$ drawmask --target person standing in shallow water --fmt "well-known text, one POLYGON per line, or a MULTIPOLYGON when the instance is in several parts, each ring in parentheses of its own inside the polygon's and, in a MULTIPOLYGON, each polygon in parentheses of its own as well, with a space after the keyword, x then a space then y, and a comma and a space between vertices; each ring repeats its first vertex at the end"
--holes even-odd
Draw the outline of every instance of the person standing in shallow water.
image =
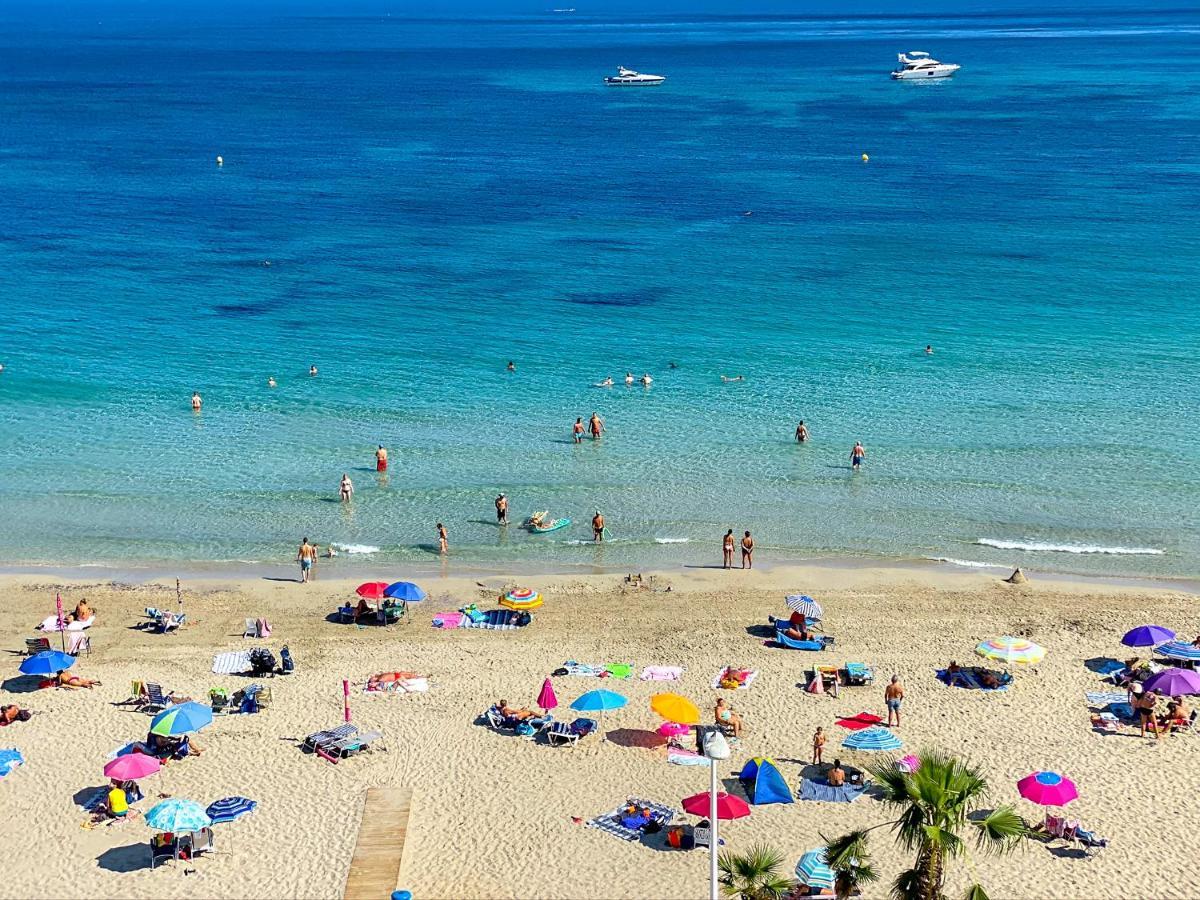
POLYGON ((605 528, 605 519, 599 510, 597 510, 592 520, 592 526, 594 542, 602 542, 605 528))
POLYGON ((380 443, 375 454, 377 468, 377 472, 386 472, 388 467, 388 452, 384 446, 380 443))
POLYGON ((339 496, 341 502, 346 503, 350 502, 354 492, 353 484, 347 472, 343 474, 340 484, 339 496))
POLYGON ((741 541, 742 555, 742 569, 752 568, 754 546, 754 542, 749 530, 744 532, 744 536, 741 541))
POLYGON ((800 420, 795 432, 795 438, 797 442, 802 443, 807 442, 809 435, 809 433, 804 421, 800 420))
POLYGON ((196 412, 200 412, 202 407, 202 400, 200 395, 198 392, 194 392, 191 399, 191 408, 196 412))
POLYGON ((439 553, 443 555, 448 554, 448 538, 446 530, 442 522, 438 522, 436 527, 437 527, 439 546, 439 553))
POLYGON ((593 440, 598 440, 601 436, 604 430, 604 425, 603 421, 595 411, 589 421, 589 431, 593 440))
POLYGON ((730 528, 725 535, 722 542, 723 564, 723 569, 731 569, 733 560, 735 545, 735 541, 732 528, 730 528))
POLYGON ((855 471, 859 470, 862 462, 866 455, 865 449, 859 440, 854 446, 851 452, 850 457, 852 465, 852 469, 855 471))
POLYGON ((578 444, 582 442, 585 429, 581 417, 577 417, 576 421, 573 426, 572 431, 573 439, 574 443, 578 444))
POLYGON ((296 558, 300 565, 301 571, 301 582, 305 583, 309 582, 313 565, 316 558, 317 552, 314 546, 310 544, 307 537, 304 537, 298 550, 296 558))
POLYGON ((501 525, 507 525, 508 521, 507 517, 508 513, 508 501, 506 496, 503 492, 498 495, 495 501, 496 514, 497 518, 497 523, 501 525))

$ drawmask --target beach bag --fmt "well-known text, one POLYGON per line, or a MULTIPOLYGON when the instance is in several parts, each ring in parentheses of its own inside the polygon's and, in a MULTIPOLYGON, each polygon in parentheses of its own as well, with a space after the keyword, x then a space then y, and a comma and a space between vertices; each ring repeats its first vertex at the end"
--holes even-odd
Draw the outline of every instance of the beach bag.
POLYGON ((263 618, 256 619, 256 630, 258 638, 268 638, 271 634, 271 628, 268 621, 263 618))
POLYGON ((528 736, 535 734, 535 729, 528 721, 522 721, 516 726, 515 731, 517 735, 528 736))
POLYGON ((522 611, 518 615, 515 621, 516 626, 521 627, 529 625, 532 621, 532 617, 530 613, 526 611, 522 611))
POLYGON ((249 656, 253 673, 258 674, 273 672, 276 666, 276 661, 274 655, 267 648, 255 648, 250 651, 249 656))
POLYGON ((285 645, 281 650, 280 654, 281 664, 281 668, 280 673, 286 675, 294 672, 295 667, 293 658, 288 647, 285 645))

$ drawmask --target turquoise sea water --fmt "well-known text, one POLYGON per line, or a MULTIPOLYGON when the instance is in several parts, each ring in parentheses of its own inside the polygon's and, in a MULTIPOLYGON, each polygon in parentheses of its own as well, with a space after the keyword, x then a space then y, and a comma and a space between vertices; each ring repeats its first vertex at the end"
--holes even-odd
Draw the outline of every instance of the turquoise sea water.
POLYGON ((368 564, 430 562, 436 521, 447 523, 455 559, 490 565, 611 566, 713 562, 725 528, 752 529, 767 559, 868 555, 943 558, 1088 573, 1200 575, 1200 315, 1196 300, 1200 262, 1200 14, 1135 12, 1024 17, 407 20, 303 17, 200 25, 158 18, 0 29, 0 363, 0 540, 10 563, 285 560, 300 536, 378 550, 368 564), (901 85, 886 78, 898 50, 923 49, 964 67, 951 82, 901 85), (578 524, 545 537, 491 524, 496 491, 509 493, 515 518, 544 507, 578 524), (670 76, 660 89, 608 90, 600 82, 618 63, 670 76), (598 410, 609 425, 602 443, 570 444, 569 423, 598 410), (597 506, 612 526, 608 547, 580 545, 597 506), (369 470, 378 441, 393 453, 386 482, 369 470), (869 449, 864 471, 850 473, 847 454, 857 438, 869 449), (343 470, 358 486, 350 509, 335 502, 343 470), (619 384, 626 370, 656 377, 649 391, 619 384), (813 431, 806 447, 791 441, 799 418, 813 431), (188 408, 193 389, 205 397, 200 416, 188 408))

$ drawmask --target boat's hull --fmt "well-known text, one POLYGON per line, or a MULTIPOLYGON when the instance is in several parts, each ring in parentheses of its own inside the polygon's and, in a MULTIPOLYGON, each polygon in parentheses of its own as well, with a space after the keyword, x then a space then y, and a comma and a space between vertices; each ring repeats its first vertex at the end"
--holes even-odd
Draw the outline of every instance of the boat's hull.
POLYGON ((948 67, 944 69, 921 71, 900 71, 890 73, 893 80, 927 80, 952 77, 959 67, 952 68, 948 67))
POLYGON ((608 86, 655 86, 663 84, 666 80, 665 78, 653 80, 622 80, 614 78, 606 78, 604 83, 608 86))

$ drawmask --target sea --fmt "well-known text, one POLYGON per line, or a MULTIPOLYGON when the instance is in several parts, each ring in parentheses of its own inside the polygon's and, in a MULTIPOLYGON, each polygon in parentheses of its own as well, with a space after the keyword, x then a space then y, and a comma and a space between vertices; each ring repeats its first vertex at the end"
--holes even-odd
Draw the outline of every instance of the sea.
POLYGON ((807 560, 924 560, 1099 576, 1200 577, 1200 14, 1195 9, 857 16, 608 16, 580 13, 460 18, 238 11, 194 20, 148 4, 128 14, 43 16, 0 27, 0 540, 6 566, 163 567, 269 565, 290 560, 301 537, 343 548, 336 566, 386 577, 437 565, 436 523, 448 528, 451 565, 565 571, 719 564, 722 534, 753 532, 760 564, 807 560), (918 49, 963 67, 954 78, 924 84, 891 81, 897 52, 918 49), (618 64, 668 77, 658 88, 605 87, 618 64), (608 425, 602 441, 571 442, 571 423, 596 411, 608 425), (574 523, 551 534, 529 534, 519 523, 535 509, 574 523), (597 509, 608 519, 607 541, 593 545, 589 523, 597 509), (497 527, 492 500, 509 496, 513 524, 497 527), (392 454, 386 477, 373 470, 377 444, 392 454), (352 504, 336 497, 343 472, 356 484, 352 504), (860 472, 848 463, 856 440, 868 451, 860 472), (801 446, 792 435, 802 419, 812 438, 801 446))

